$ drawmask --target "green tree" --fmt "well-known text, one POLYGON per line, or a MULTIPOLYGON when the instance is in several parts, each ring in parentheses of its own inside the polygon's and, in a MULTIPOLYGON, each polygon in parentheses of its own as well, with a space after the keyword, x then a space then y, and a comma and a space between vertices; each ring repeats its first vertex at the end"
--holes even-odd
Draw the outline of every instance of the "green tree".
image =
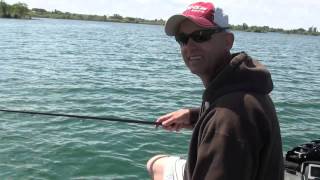
POLYGON ((270 29, 269 26, 263 26, 262 29, 263 32, 269 32, 270 29))
POLYGON ((129 17, 128 17, 124 18, 125 23, 126 22, 135 23, 139 22, 135 19, 137 18, 129 17))
POLYGON ((17 18, 26 18, 28 15, 29 11, 28 6, 24 3, 19 3, 21 2, 14 4, 10 7, 10 17, 17 18))
POLYGON ((315 26, 313 29, 314 34, 315 33, 317 32, 317 28, 315 26))
POLYGON ((121 20, 124 18, 122 16, 118 14, 114 14, 114 15, 109 17, 110 19, 121 20))
POLYGON ((48 12, 44 9, 38 8, 32 8, 32 11, 40 13, 46 13, 48 12))
POLYGON ((297 29, 297 31, 301 33, 305 33, 307 31, 305 29, 301 28, 297 29))
POLYGON ((242 29, 246 31, 249 27, 246 23, 243 23, 242 28, 242 29))
POLYGON ((0 17, 5 17, 3 18, 9 17, 9 10, 10 6, 3 1, 1 0, 0 3, 0 17))
POLYGON ((56 9, 52 12, 55 14, 63 14, 63 12, 56 9))

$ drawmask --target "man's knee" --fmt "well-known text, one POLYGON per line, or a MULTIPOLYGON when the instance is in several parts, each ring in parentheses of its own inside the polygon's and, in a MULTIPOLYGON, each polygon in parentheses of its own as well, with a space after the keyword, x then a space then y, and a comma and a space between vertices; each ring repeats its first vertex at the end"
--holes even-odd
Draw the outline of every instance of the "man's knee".
POLYGON ((150 175, 154 177, 157 177, 162 176, 165 164, 166 164, 166 160, 168 157, 168 155, 155 155, 157 156, 153 156, 152 158, 148 160, 147 165, 147 169, 150 175))

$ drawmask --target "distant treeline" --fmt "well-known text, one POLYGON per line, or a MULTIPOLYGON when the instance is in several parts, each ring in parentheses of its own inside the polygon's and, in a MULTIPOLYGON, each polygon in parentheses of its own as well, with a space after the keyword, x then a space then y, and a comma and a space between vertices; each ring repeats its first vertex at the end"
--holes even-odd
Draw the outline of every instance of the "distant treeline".
POLYGON ((319 33, 316 27, 311 27, 307 30, 306 30, 302 28, 290 30, 286 30, 279 28, 274 28, 267 26, 249 26, 245 23, 241 24, 243 25, 233 25, 232 24, 231 29, 236 30, 250 32, 264 33, 269 32, 277 32, 291 34, 295 34, 312 35, 320 35, 320 31, 319 33))
POLYGON ((148 20, 140 18, 128 17, 124 17, 118 14, 115 14, 111 16, 105 16, 107 15, 101 16, 97 15, 93 15, 79 14, 67 12, 62 12, 58 10, 51 11, 47 11, 44 9, 37 8, 33 8, 32 10, 31 8, 31 16, 34 17, 45 18, 66 19, 80 20, 99 21, 114 22, 131 23, 152 24, 158 25, 162 25, 166 22, 162 19, 148 20))
MULTIPOLYGON (((124 17, 118 14, 116 14, 109 16, 103 15, 105 16, 93 15, 79 14, 67 12, 62 12, 58 10, 50 11, 43 9, 38 8, 34 8, 30 10, 26 4, 22 3, 18 3, 11 5, 7 4, 2 0, 0 0, 0 17, 7 18, 18 18, 31 19, 31 17, 45 18, 66 19, 80 20, 99 21, 111 22, 132 23, 149 24, 160 25, 164 25, 165 21, 162 19, 146 20, 146 19, 130 17, 124 17)), ((241 25, 232 25, 230 29, 234 30, 252 32, 262 33, 271 32, 276 32, 292 34, 315 35, 320 35, 316 27, 311 27, 307 30, 302 28, 290 30, 286 30, 279 28, 273 28, 266 26, 248 26, 245 22, 241 25)))

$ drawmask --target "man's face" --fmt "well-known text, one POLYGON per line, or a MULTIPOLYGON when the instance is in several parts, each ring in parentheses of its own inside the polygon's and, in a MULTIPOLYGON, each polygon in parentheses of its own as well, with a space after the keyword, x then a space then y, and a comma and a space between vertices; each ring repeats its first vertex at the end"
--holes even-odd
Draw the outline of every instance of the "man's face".
MULTIPOLYGON (((220 66, 227 52, 228 54, 230 49, 228 45, 227 38, 228 34, 224 32, 219 32, 221 33, 216 33, 212 35, 210 40, 203 42, 196 42, 190 37, 187 44, 181 45, 181 53, 183 57, 185 64, 189 68, 191 72, 199 76, 209 76, 215 73, 220 66)), ((190 34, 195 31, 205 29, 201 27, 188 20, 181 23, 178 33, 190 34)))

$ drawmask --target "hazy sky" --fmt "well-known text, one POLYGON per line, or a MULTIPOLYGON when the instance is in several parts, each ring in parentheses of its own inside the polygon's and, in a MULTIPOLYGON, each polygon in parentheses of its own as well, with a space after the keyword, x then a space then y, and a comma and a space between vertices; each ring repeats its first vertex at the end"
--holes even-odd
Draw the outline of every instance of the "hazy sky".
MULTIPOLYGON (((223 8, 225 12, 229 15, 229 20, 231 24, 241 24, 245 22, 249 25, 267 25, 273 27, 278 27, 288 29, 298 28, 301 27, 306 29, 312 26, 317 27, 320 31, 320 0, 216 0, 212 2, 217 6, 223 8)), ((119 14, 123 16, 138 17, 148 19, 166 19, 174 14, 181 13, 188 5, 196 0, 89 0, 10 0, 6 0, 4 1, 10 4, 20 1, 28 4, 29 8, 43 8, 49 10, 57 9, 66 12, 103 15, 108 15, 119 14)))

